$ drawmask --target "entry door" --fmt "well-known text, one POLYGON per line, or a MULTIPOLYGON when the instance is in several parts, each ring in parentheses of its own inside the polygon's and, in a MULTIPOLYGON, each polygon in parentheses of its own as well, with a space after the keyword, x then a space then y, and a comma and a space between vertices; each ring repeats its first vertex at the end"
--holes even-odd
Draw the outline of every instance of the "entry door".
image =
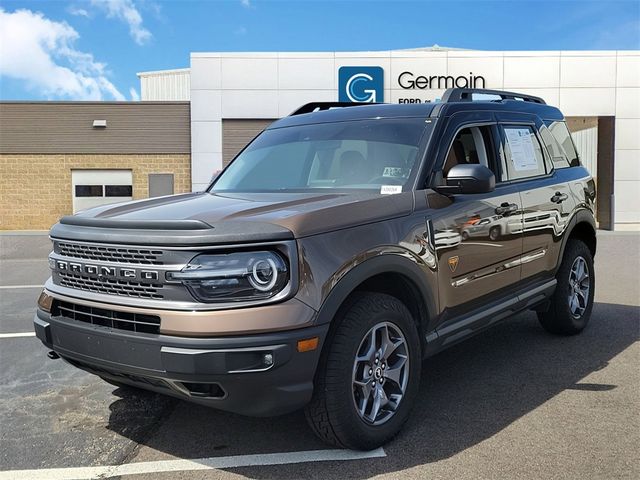
MULTIPOLYGON (((500 143, 495 123, 476 123, 470 124, 456 124, 446 136, 445 144, 446 152, 440 155, 437 165, 443 165, 440 181, 444 182, 448 168, 457 163, 485 163, 497 176, 497 186, 495 191, 487 194, 464 194, 447 197, 437 194, 431 195, 430 206, 435 209, 431 218, 438 268, 440 309, 444 320, 463 314, 481 305, 496 295, 502 294, 520 280, 520 267, 519 260, 522 252, 521 213, 520 197, 516 186, 500 183, 499 152, 500 143)), ((493 122, 493 115, 486 119, 493 122)))

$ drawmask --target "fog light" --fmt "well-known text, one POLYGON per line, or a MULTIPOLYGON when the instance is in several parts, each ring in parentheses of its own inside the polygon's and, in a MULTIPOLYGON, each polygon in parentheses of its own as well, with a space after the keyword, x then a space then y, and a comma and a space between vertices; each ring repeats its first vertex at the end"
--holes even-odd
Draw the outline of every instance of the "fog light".
POLYGON ((43 290, 38 299, 38 306, 43 310, 49 313, 51 312, 52 305, 53 301, 53 297, 48 295, 45 291, 44 292, 43 290))
POLYGON ((269 366, 273 365, 273 355, 270 353, 263 355, 263 363, 265 366, 269 366))

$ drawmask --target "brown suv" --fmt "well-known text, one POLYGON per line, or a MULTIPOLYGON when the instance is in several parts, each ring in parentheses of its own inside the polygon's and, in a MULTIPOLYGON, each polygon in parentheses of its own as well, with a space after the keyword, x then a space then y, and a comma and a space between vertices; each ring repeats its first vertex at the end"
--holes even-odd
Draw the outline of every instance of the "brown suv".
POLYGON ((50 256, 52 276, 45 285, 34 322, 38 338, 57 356, 116 385, 135 386, 233 412, 256 416, 277 415, 305 407, 310 426, 324 441, 358 450, 374 448, 393 438, 407 419, 417 393, 423 359, 524 309, 535 309, 545 330, 574 335, 586 326, 593 305, 595 248, 594 181, 580 164, 561 112, 535 97, 498 91, 451 89, 439 103, 412 105, 309 104, 265 130, 213 181, 207 191, 99 207, 63 219, 50 230, 54 248, 50 256))

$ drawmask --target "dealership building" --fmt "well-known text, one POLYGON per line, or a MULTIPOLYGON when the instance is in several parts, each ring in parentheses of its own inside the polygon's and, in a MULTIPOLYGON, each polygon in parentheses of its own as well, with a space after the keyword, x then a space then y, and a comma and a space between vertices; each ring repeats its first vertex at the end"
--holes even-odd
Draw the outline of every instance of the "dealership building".
POLYGON ((189 68, 140 73, 142 102, 94 103, 0 102, 0 229, 45 229, 61 215, 98 203, 169 193, 205 189, 213 173, 226 165, 244 145, 273 120, 288 115, 304 103, 320 101, 341 101, 407 103, 437 101, 448 87, 470 87, 516 91, 541 97, 549 104, 558 106, 565 114, 583 163, 590 169, 598 184, 598 220, 602 228, 626 229, 640 223, 640 51, 478 51, 436 47, 376 52, 191 53, 189 68), (47 202, 47 189, 54 189, 60 198, 47 202))

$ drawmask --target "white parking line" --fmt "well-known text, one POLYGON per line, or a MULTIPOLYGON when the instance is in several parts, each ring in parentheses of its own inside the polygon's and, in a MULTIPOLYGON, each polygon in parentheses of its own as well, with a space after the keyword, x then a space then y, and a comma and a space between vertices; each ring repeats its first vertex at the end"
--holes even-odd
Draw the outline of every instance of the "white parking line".
POLYGON ((132 463, 114 466, 81 467, 32 470, 17 470, 0 472, 0 480, 87 480, 108 478, 127 475, 202 470, 222 469, 252 466, 263 466, 325 461, 338 461, 357 460, 386 457, 383 447, 378 449, 366 452, 346 450, 322 450, 266 454, 214 457, 190 460, 172 460, 132 463))
POLYGON ((0 290, 11 289, 20 289, 39 288, 43 288, 43 285, 8 285, 4 286, 0 286, 0 290))
POLYGON ((36 335, 35 332, 20 332, 18 333, 0 333, 0 339, 3 338, 14 338, 27 337, 31 337, 36 335))

